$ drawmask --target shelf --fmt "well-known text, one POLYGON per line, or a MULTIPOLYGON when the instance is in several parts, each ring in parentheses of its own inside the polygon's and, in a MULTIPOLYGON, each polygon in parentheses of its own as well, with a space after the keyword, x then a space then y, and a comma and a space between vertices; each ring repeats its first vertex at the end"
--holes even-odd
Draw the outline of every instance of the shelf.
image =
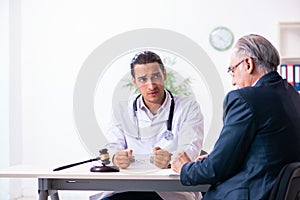
POLYGON ((281 64, 290 64, 288 63, 300 64, 300 57, 281 57, 281 64))
POLYGON ((300 22, 279 22, 279 24, 281 27, 285 27, 289 28, 292 27, 300 27, 300 22))
MULTIPOLYGON (((280 22, 279 25, 279 50, 281 56, 280 63, 283 64, 300 64, 300 45, 299 47, 300 41, 300 22, 280 22)), ((295 71, 295 67, 290 66, 285 68, 287 69, 282 71, 281 72, 282 68, 280 66, 279 71, 283 77, 284 78, 285 78, 289 81, 294 83, 295 85, 295 82, 299 83, 299 72, 298 67, 295 71)))
POLYGON ((282 58, 282 59, 287 58, 298 58, 295 60, 300 60, 300 49, 299 45, 300 41, 300 22, 280 22, 279 25, 279 42, 280 54, 282 58))

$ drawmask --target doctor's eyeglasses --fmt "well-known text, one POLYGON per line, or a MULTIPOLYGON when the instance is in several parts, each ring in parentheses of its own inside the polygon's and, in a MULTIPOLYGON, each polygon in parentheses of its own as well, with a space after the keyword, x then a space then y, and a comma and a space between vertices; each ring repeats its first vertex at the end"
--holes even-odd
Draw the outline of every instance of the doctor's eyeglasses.
POLYGON ((159 83, 163 80, 163 76, 160 72, 158 73, 152 74, 149 78, 145 76, 137 77, 136 80, 139 85, 145 85, 149 83, 159 83))

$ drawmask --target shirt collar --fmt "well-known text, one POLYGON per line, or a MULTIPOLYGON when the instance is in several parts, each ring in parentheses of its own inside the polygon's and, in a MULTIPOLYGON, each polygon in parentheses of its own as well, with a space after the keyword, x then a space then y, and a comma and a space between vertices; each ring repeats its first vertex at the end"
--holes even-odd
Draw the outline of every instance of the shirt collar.
MULTIPOLYGON (((167 108, 170 107, 171 102, 171 98, 169 92, 165 90, 166 97, 163 103, 159 108, 157 113, 163 112, 161 111, 167 108)), ((138 99, 137 104, 138 108, 144 110, 144 111, 146 110, 150 111, 149 110, 145 104, 142 98, 142 96, 139 98, 138 99)))
POLYGON ((140 110, 144 111, 146 115, 152 119, 159 115, 160 116, 159 118, 164 120, 168 118, 168 114, 169 108, 171 104, 171 97, 168 91, 165 90, 166 97, 163 103, 159 108, 156 115, 152 115, 152 114, 149 109, 148 109, 144 103, 143 99, 142 101, 142 96, 138 98, 137 102, 137 106, 138 110, 140 110), (161 113, 164 113, 162 116, 161 113))
POLYGON ((257 79, 252 85, 252 87, 255 86, 259 79, 257 79))

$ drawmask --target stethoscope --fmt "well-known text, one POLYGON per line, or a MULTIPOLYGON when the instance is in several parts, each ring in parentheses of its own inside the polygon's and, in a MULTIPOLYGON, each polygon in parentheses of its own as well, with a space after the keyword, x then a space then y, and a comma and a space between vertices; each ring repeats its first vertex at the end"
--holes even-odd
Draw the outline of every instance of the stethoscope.
MULTIPOLYGON (((173 140, 174 136, 172 132, 172 122, 174 113, 174 109, 175 105, 174 98, 172 94, 169 90, 167 90, 171 97, 171 102, 169 114, 167 122, 167 129, 165 133, 164 134, 164 138, 169 141, 172 140, 173 140)), ((135 119, 136 117, 137 128, 138 126, 138 131, 136 139, 139 140, 141 140, 140 130, 138 121, 136 113, 137 111, 137 101, 141 94, 139 94, 136 98, 133 103, 134 115, 135 119)))

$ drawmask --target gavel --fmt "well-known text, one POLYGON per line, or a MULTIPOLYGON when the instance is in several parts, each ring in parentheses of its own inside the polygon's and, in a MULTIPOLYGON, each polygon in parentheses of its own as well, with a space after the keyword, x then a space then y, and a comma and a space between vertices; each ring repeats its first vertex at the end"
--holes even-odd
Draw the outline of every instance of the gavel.
POLYGON ((52 171, 58 171, 69 168, 86 163, 96 161, 101 160, 102 164, 102 166, 94 166, 89 170, 92 172, 119 172, 119 168, 116 166, 108 166, 106 165, 110 164, 110 157, 107 149, 105 148, 99 150, 100 156, 95 158, 80 162, 71 164, 56 168, 52 171))

